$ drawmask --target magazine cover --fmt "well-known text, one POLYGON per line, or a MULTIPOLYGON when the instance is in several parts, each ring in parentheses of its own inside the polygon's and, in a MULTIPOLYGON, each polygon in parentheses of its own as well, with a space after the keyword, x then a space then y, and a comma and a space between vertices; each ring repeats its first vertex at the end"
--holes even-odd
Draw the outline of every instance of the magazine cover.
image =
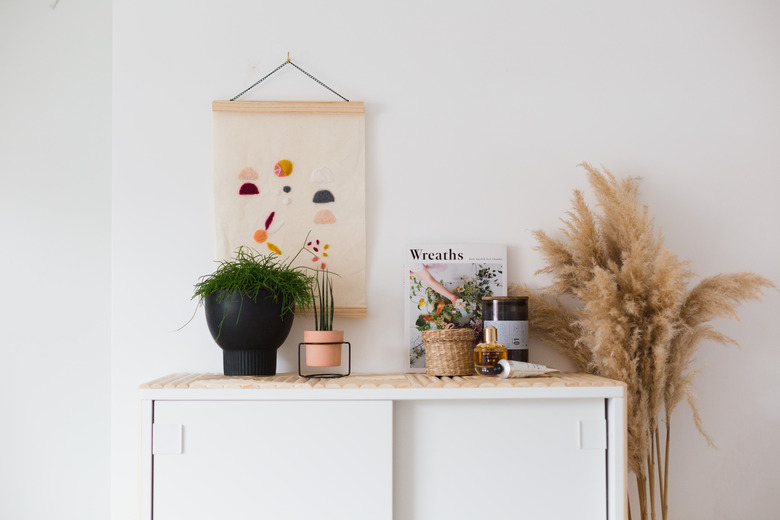
POLYGON ((425 351, 421 333, 426 330, 442 329, 449 326, 474 328, 481 338, 482 330, 481 301, 484 296, 506 296, 507 287, 506 276, 506 246, 494 244, 444 244, 412 246, 407 248, 405 263, 405 336, 409 351, 409 372, 425 372, 425 351))

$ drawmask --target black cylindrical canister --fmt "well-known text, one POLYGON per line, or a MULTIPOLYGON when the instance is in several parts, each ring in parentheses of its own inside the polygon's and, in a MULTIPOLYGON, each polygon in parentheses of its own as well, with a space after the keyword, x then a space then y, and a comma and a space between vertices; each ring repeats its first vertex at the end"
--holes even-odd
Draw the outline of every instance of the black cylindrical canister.
POLYGON ((508 350, 508 359, 518 361, 528 362, 528 297, 523 296, 519 297, 483 297, 482 302, 482 310, 483 326, 493 325, 497 330, 498 342, 503 343, 508 350))

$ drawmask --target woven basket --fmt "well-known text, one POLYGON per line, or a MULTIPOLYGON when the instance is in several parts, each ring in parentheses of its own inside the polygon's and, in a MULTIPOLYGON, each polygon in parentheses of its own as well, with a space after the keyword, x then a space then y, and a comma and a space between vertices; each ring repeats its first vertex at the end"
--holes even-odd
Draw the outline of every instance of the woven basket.
POLYGON ((473 348, 473 343, 475 336, 475 330, 468 328, 458 329, 450 328, 450 329, 422 331, 422 336, 425 347, 426 375, 443 376, 474 375, 473 348))

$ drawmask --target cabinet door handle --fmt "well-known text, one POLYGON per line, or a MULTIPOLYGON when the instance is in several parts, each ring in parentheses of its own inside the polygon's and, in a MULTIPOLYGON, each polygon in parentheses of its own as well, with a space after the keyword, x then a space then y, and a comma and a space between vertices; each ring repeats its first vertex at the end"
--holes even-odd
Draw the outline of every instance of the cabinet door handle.
POLYGON ((152 434, 152 452, 154 455, 163 454, 181 454, 183 451, 183 424, 178 424, 154 423, 152 434))
POLYGON ((596 419, 594 420, 580 420, 578 423, 578 447, 582 450, 607 450, 607 424, 605 419, 596 419))

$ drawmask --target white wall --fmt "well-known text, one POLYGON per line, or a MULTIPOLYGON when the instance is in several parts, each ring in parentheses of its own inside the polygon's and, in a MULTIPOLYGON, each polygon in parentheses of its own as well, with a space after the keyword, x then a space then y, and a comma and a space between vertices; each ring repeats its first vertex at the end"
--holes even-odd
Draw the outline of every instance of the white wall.
MULTIPOLYGON (((400 260, 405 243, 420 240, 499 241, 510 245, 511 279, 542 284, 532 273, 541 265, 529 231, 557 228, 573 188, 586 186, 578 161, 604 164, 620 175, 643 175, 642 194, 673 249, 703 275, 750 269, 780 282, 780 245, 777 234, 780 150, 780 11, 772 2, 665 2, 659 3, 495 2, 484 5, 444 2, 298 2, 114 0, 111 354, 111 446, 112 518, 136 518, 136 385, 173 371, 220 371, 221 357, 198 314, 190 326, 175 332, 192 315, 191 288, 197 277, 211 271, 214 245, 211 181, 211 100, 230 97, 279 64, 289 50, 297 63, 351 99, 367 102, 369 318, 342 323, 356 349, 356 371, 395 371, 403 368, 400 260)), ((3 304, 0 512, 19 518, 99 518, 106 507, 107 482, 108 252, 108 2, 63 0, 53 12, 48 1, 0 3, 2 86, 0 129, 1 201, 7 300, 3 304), (58 297, 41 312, 40 292, 58 297)), ((780 360, 773 328, 780 302, 774 291, 761 303, 742 306, 742 323, 722 322, 719 328, 742 342, 742 351, 704 344, 697 363, 707 367, 696 384, 703 418, 720 449, 709 449, 693 428, 689 410, 681 407, 674 417, 671 507, 675 518, 773 518, 780 503, 774 469, 780 465, 772 434, 780 424, 780 406, 776 399, 780 360)), ((255 90, 249 99, 334 99, 325 91, 289 67, 255 90)), ((280 352, 280 370, 292 370, 302 319, 280 352)), ((532 345, 532 358, 560 362, 541 345, 532 345)))
POLYGON ((49 0, 3 0, 0 5, 0 268, 3 295, 0 310, 0 518, 12 520, 41 519, 103 520, 109 515, 109 376, 110 246, 111 4, 100 0, 61 1, 53 11, 49 0))

